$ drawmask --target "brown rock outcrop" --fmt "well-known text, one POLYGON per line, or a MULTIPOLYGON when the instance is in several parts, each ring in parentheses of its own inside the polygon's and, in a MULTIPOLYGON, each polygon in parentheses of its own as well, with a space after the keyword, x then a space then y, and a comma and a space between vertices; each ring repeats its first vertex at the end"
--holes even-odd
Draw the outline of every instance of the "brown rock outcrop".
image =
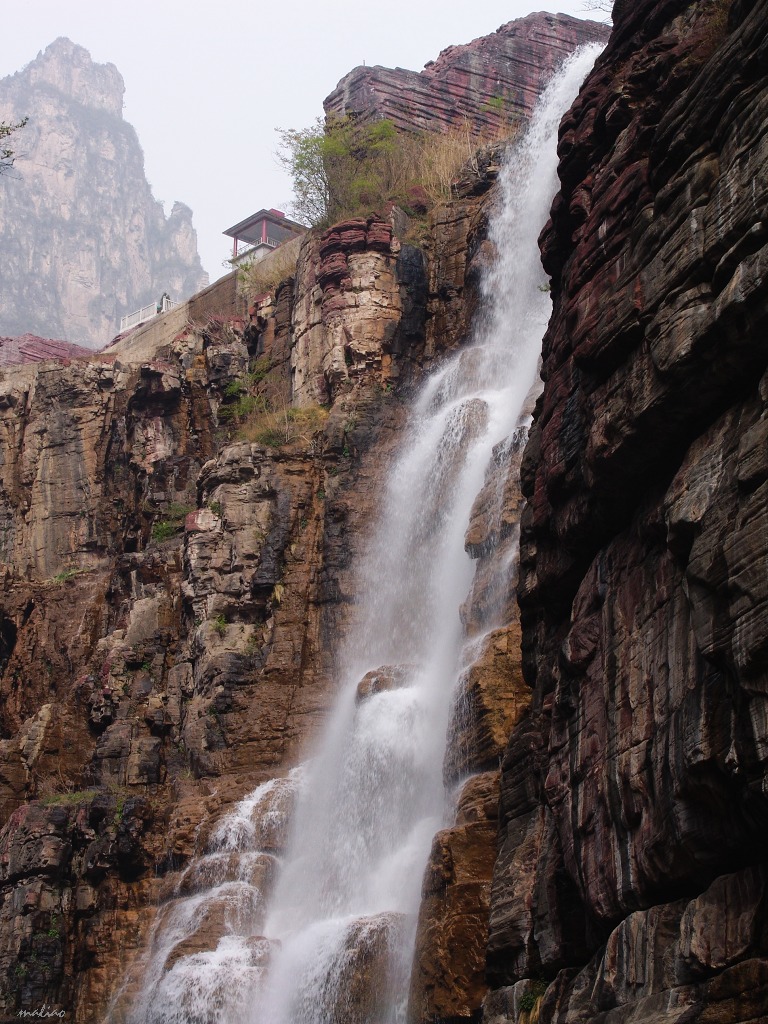
POLYGON ((763 1020, 767 1005, 764 900, 766 797, 766 660, 768 625, 765 432, 768 300, 764 223, 766 210, 764 126, 768 118, 765 52, 768 6, 763 0, 717 4, 650 2, 617 5, 615 34, 561 128, 560 191, 541 242, 546 266, 553 279, 554 314, 543 346, 544 391, 524 459, 520 586, 525 671, 534 688, 533 709, 513 733, 502 768, 501 849, 494 876, 488 964, 496 991, 487 1004, 491 1019, 522 1020, 518 986, 542 978, 551 983, 538 1011, 541 1022, 710 1020, 729 1023, 763 1020))
POLYGON ((374 370, 384 386, 390 385, 401 371, 404 358, 414 345, 422 345, 426 295, 426 276, 423 253, 411 246, 402 246, 389 220, 373 216, 342 222, 323 233, 317 246, 304 246, 297 271, 303 285, 294 307, 291 364, 293 402, 299 405, 332 402, 359 376, 374 370))
MULTIPOLYGON (((260 303, 245 334, 240 319, 213 317, 172 334, 123 339, 105 354, 65 365, 48 362, 7 370, 1 382, 3 563, 5 585, 0 626, 0 687, 4 696, 0 748, 1 841, 15 869, 0 885, 0 944, 7 952, 1 994, 9 1013, 45 1002, 87 1021, 98 1020, 126 963, 140 964, 153 920, 150 904, 180 897, 195 880, 179 873, 202 848, 225 809, 257 783, 285 773, 312 738, 328 707, 333 633, 344 628, 353 596, 351 567, 376 507, 377 484, 395 450, 405 413, 398 388, 413 381, 425 359, 429 252, 401 244, 390 221, 375 217, 306 240, 297 276, 260 303), (319 396, 333 401, 308 430, 265 443, 238 438, 238 396, 251 368, 272 402, 293 401, 311 414, 319 396), (343 337, 340 374, 326 376, 323 361, 343 337), (34 934, 25 946, 22 916, 34 905, 34 934), (30 889, 27 904, 19 904, 20 886, 30 889), (32 966, 45 958, 46 977, 32 966), (42 948, 55 930, 60 942, 42 948), (87 860, 70 852, 87 848, 87 860)), ((222 905, 172 955, 174 964, 213 948, 226 927, 227 909, 222 905)), ((280 850, 283 835, 261 836, 265 856, 280 850)), ((140 972, 127 975, 120 1006, 134 993, 140 972)), ((479 200, 463 199, 466 227, 479 200)))
POLYGON ((486 993, 485 960, 492 874, 496 846, 499 773, 490 772, 474 776, 464 785, 458 798, 455 825, 435 835, 424 879, 408 1012, 410 1021, 470 1020, 475 1017, 486 993))
POLYGON ((607 39, 608 31, 604 25, 561 14, 535 13, 501 26, 496 32, 465 45, 449 47, 419 73, 400 68, 358 67, 345 76, 324 102, 326 115, 344 116, 353 112, 364 119, 390 118, 400 129, 434 131, 457 125, 468 119, 479 132, 493 133, 517 120, 529 118, 537 97, 561 60, 581 44, 607 39))

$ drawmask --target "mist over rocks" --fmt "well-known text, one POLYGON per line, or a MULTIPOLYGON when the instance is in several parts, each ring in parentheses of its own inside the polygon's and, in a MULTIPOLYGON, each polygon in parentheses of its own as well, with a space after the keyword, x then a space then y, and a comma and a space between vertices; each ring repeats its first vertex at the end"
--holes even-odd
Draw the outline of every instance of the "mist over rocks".
POLYGON ((0 293, 0 335, 17 336, 31 333, 41 337, 62 339, 92 348, 103 346, 118 332, 119 317, 157 299, 165 290, 177 301, 198 291, 209 282, 200 262, 190 208, 177 201, 167 217, 146 180, 142 150, 135 130, 122 119, 124 81, 114 64, 95 64, 87 50, 65 38, 58 38, 21 71, 0 80, 0 121, 18 121, 28 115, 28 124, 12 136, 16 163, 0 182, 0 256, 4 284, 0 293))

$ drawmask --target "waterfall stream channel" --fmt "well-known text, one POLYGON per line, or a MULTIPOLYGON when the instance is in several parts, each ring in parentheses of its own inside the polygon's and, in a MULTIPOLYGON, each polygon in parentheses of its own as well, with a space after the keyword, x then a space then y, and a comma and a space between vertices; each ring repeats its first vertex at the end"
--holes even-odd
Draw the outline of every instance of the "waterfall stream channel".
MULTIPOLYGON (((340 686, 325 732, 311 759, 284 777, 259 786, 220 821, 205 849, 191 861, 157 916, 137 981, 123 987, 120 1019, 136 1024, 395 1024, 405 1020, 423 873, 434 833, 450 824, 456 794, 445 790, 443 771, 447 734, 460 702, 461 682, 484 637, 464 635, 460 611, 472 589, 474 564, 465 550, 465 534, 474 502, 500 449, 519 442, 527 429, 524 409, 535 385, 542 338, 551 308, 536 242, 557 187, 557 127, 600 49, 585 47, 566 61, 542 96, 525 134, 511 147, 499 180, 499 198, 489 229, 496 256, 482 283, 484 300, 468 343, 429 376, 414 399, 400 454, 389 473, 378 522, 358 570, 356 618, 336 655, 340 686), (193 937, 206 920, 224 921, 216 949, 195 947, 193 937)), ((514 570, 515 538, 498 558, 498 573, 508 580, 514 570)), ((491 617, 483 626, 488 631, 500 624, 491 617)))

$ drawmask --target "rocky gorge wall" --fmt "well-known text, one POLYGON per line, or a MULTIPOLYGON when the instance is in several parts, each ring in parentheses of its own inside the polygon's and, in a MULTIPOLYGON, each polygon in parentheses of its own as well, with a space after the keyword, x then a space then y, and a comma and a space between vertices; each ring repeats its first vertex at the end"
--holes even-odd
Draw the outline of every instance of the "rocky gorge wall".
MULTIPOLYGON (((479 635, 489 605, 502 611, 465 679, 443 772, 455 802, 454 823, 436 836, 425 876, 408 1016, 411 1022, 756 1022, 768 1014, 765 835, 766 461, 765 238, 766 2, 648 1, 616 5, 614 35, 561 129, 561 190, 541 240, 555 307, 544 349, 544 389, 529 442, 499 453, 473 511, 465 542, 479 569, 462 617, 469 636, 479 635), (497 578, 521 527, 520 624, 513 575, 497 578), (497 533, 487 511, 501 491, 503 512, 497 533)), ((205 315, 176 327, 151 355, 128 339, 97 358, 0 370, 0 542, 4 588, 0 612, 0 998, 7 1019, 46 1003, 91 1024, 125 983, 109 1019, 121 1020, 154 919, 189 882, 185 872, 228 807, 260 781, 286 775, 319 729, 335 690, 331 651, 353 608, 353 568, 405 418, 408 396, 431 363, 466 338, 480 270, 491 257, 486 230, 499 154, 490 152, 433 213, 418 249, 397 216, 350 220, 304 243, 295 276, 252 306, 251 317, 205 315), (284 435, 268 442, 238 410, 242 387, 255 379, 285 411, 284 435)), ((213 948, 227 925, 218 906, 176 956, 213 948)))
POLYGON ((726 3, 649 0, 616 6, 612 39, 561 128, 561 189, 541 241, 545 267, 552 276, 554 311, 543 349, 544 390, 524 458, 520 596, 525 674, 533 689, 532 709, 513 733, 502 766, 500 854, 494 872, 487 971, 495 991, 486 999, 484 1020, 559 1022, 755 1022, 768 1020, 768 933, 766 929, 768 558, 766 411, 768 291, 766 259, 768 80, 768 4, 760 0, 726 3))
MULTIPOLYGON (((0 548, 4 585, 0 614, 0 976, 0 999, 7 1019, 46 1003, 84 1022, 101 1020, 118 988, 125 987, 109 1018, 119 1020, 141 975, 141 959, 156 912, 172 898, 184 870, 228 807, 263 780, 284 776, 310 744, 334 695, 333 650, 354 603, 353 568, 405 418, 408 395, 430 362, 466 337, 497 166, 495 154, 458 185, 459 198, 436 209, 420 249, 402 240, 408 224, 397 215, 344 222, 304 243, 295 276, 253 305, 250 318, 214 315, 199 302, 161 345, 139 331, 96 357, 0 369, 0 548), (268 436, 240 408, 240 395, 254 383, 274 404, 285 403, 284 435, 268 436)), ((445 770, 455 785, 468 768, 485 772, 458 796, 457 827, 438 838, 455 863, 448 887, 441 883, 422 925, 430 965, 413 995, 416 1016, 433 1019, 447 1001, 462 1001, 462 1016, 476 1014, 485 991, 483 964, 495 831, 499 755, 521 705, 507 678, 510 667, 521 686, 516 633, 498 629, 468 683, 476 713, 473 725, 456 723, 456 758, 445 770), (447 921, 472 943, 445 951, 447 921), (465 957, 461 973, 450 966, 454 956, 465 957)), ((226 927, 225 915, 211 913, 181 954, 214 948, 226 927)), ((487 536, 482 501, 473 520, 478 555, 490 562, 499 538, 487 536)), ((479 587, 469 622, 488 595, 479 587)))

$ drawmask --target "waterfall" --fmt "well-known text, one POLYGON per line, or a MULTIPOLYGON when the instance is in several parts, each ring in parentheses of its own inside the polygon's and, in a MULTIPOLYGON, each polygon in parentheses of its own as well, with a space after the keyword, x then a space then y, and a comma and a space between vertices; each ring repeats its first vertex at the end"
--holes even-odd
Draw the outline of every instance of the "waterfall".
POLYGON ((446 739, 458 679, 469 657, 459 611, 471 589, 474 565, 463 544, 470 514, 493 454, 520 426, 525 401, 535 381, 541 343, 550 308, 536 242, 557 186, 557 125, 601 48, 588 46, 570 58, 545 91, 524 137, 514 147, 500 175, 500 200, 489 231, 497 256, 482 285, 485 301, 470 344, 430 376, 414 403, 401 454, 390 473, 380 521, 359 570, 357 617, 338 655, 340 694, 315 757, 286 779, 260 786, 221 822, 204 855, 192 861, 171 899, 161 908, 145 963, 143 980, 126 1019, 135 1024, 390 1024, 404 1020, 422 876, 434 833, 445 825, 448 803, 442 776, 446 739), (227 932, 214 951, 196 949, 194 935, 207 914, 223 914, 227 932), (281 867, 276 861, 273 835, 290 817, 290 837, 281 867))

